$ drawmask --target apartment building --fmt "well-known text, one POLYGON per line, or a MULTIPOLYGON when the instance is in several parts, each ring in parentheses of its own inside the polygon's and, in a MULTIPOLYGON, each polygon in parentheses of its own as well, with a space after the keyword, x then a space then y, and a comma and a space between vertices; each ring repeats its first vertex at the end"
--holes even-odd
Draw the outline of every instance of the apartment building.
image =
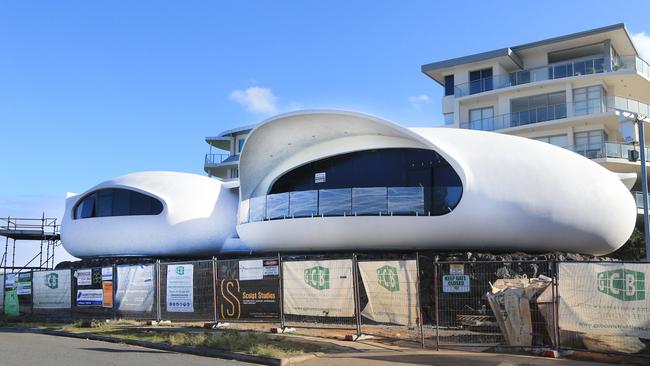
MULTIPOLYGON (((630 130, 629 116, 640 116, 645 119, 649 114, 650 94, 650 65, 640 57, 623 23, 534 42, 426 64, 422 66, 422 72, 440 84, 445 89, 441 104, 446 127, 491 131, 536 139, 568 149, 592 159, 612 171, 620 173, 636 173, 640 178, 640 164, 637 143, 625 132, 630 130), (622 130, 622 124, 628 126, 622 130)), ((637 179, 633 190, 640 190, 641 180, 637 179)), ((522 154, 513 150, 513 154, 522 154)))
POLYGON ((211 177, 216 177, 225 180, 236 180, 239 176, 239 171, 238 167, 240 154, 243 149, 248 133, 254 128, 254 124, 225 131, 216 136, 209 136, 204 139, 210 146, 209 152, 205 154, 204 167, 204 171, 211 177), (222 152, 215 152, 215 150, 222 152))

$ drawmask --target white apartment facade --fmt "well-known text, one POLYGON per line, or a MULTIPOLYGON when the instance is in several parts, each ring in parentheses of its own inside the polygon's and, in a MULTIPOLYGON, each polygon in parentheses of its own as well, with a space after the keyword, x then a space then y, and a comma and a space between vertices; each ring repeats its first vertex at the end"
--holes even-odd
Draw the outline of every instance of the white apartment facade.
MULTIPOLYGON (((536 139, 566 148, 592 159, 612 171, 619 173, 636 173, 640 178, 640 162, 636 153, 630 154, 630 150, 639 150, 638 144, 625 142, 620 129, 623 116, 629 112, 642 116, 648 116, 650 100, 650 65, 640 57, 623 23, 530 43, 422 65, 422 72, 440 84, 445 89, 441 104, 446 127, 491 131, 536 139)), ((633 189, 640 190, 641 180, 637 179, 633 189)))
POLYGON ((204 171, 211 177, 216 177, 225 180, 236 180, 239 176, 239 156, 243 149, 247 137, 249 133, 254 127, 253 125, 231 129, 223 132, 216 136, 209 136, 204 139, 210 146, 209 152, 205 155, 204 166, 204 171), (214 153, 213 148, 222 151, 214 153))

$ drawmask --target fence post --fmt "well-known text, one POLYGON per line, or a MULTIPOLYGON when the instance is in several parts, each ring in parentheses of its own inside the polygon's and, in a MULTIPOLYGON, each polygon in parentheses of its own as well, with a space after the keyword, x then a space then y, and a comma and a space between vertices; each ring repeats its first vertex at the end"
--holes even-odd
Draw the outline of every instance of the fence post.
POLYGON ((111 277, 112 285, 112 302, 113 300, 112 306, 113 320, 116 321, 117 319, 117 304, 116 300, 117 286, 117 274, 116 265, 114 262, 112 265, 112 279, 111 277))
POLYGON ((160 260, 156 260, 155 271, 156 269, 156 284, 157 288, 156 295, 157 310, 156 319, 159 323, 162 319, 161 318, 161 274, 160 270, 161 266, 160 260))
POLYGON ((556 350, 559 351, 561 346, 560 336, 559 315, 559 303, 560 299, 559 288, 559 264, 557 257, 554 259, 555 277, 552 284, 555 290, 555 295, 553 300, 554 314, 554 327, 556 342, 556 350))
POLYGON ((217 265, 216 261, 218 260, 213 255, 212 260, 212 268, 213 300, 213 320, 216 325, 217 322, 217 265))
POLYGON ((421 301, 420 296, 421 296, 420 287, 420 276, 419 255, 419 251, 416 251, 416 304, 418 313, 419 329, 420 336, 421 348, 424 348, 423 320, 422 316, 423 316, 421 305, 421 301))
POLYGON ((30 316, 33 316, 34 312, 34 298, 33 291, 34 287, 33 282, 33 275, 34 271, 31 271, 30 274, 30 288, 31 286, 30 293, 30 300, 31 298, 30 305, 30 316))
POLYGON ((284 298, 283 273, 282 258, 280 253, 278 251, 278 258, 279 280, 279 295, 280 317, 280 328, 284 331, 285 327, 284 310, 284 298))
POLYGON ((353 271, 352 275, 353 277, 353 290, 354 296, 355 314, 357 333, 357 338, 361 337, 361 325, 360 308, 359 289, 358 282, 357 259, 357 255, 355 252, 352 257, 352 261, 353 271))
POLYGON ((440 348, 439 345, 440 342, 439 337, 439 272, 439 267, 438 259, 437 255, 434 259, 434 295, 435 313, 436 335, 436 349, 438 352, 440 348))

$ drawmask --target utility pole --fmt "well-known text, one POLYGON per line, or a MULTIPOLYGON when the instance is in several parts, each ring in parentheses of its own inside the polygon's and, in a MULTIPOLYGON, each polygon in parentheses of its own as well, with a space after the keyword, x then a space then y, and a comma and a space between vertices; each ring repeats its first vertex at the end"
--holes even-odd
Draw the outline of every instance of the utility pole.
POLYGON ((644 230, 644 234, 646 253, 645 259, 650 261, 650 226, 648 214, 649 207, 647 178, 645 141, 644 132, 644 119, 637 115, 634 115, 635 121, 638 127, 640 144, 641 174, 642 185, 643 207, 644 230))

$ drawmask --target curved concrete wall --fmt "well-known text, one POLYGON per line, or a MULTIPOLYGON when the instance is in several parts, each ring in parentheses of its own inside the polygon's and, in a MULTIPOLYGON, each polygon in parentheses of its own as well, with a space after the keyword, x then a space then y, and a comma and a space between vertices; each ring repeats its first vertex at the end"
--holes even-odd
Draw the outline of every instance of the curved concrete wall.
POLYGON ((68 198, 61 228, 62 244, 70 254, 79 257, 116 256, 187 256, 212 255, 220 251, 222 245, 227 239, 236 235, 237 190, 226 189, 218 180, 192 174, 169 172, 139 172, 118 177, 102 183, 79 195, 68 198), (163 202, 163 212, 158 215, 115 216, 73 219, 72 210, 78 201, 89 193, 102 188, 123 188, 140 192, 157 198, 163 202))

